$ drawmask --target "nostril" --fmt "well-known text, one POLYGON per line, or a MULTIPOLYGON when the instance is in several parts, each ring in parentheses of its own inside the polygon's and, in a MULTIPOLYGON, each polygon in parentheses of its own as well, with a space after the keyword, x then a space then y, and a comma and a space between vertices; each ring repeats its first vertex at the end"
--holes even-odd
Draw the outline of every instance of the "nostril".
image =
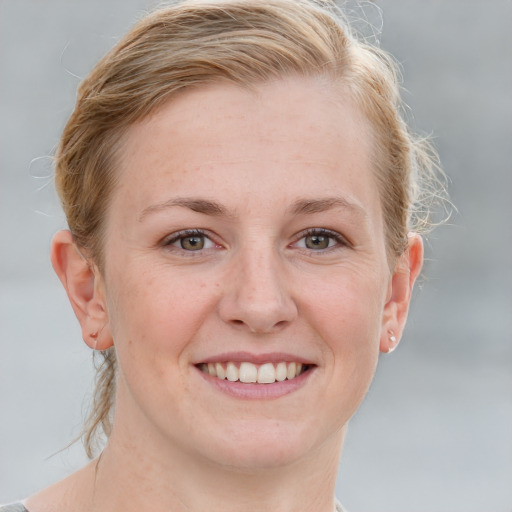
POLYGON ((281 320, 274 324, 262 325, 262 322, 246 321, 239 319, 234 318, 228 321, 232 326, 236 326, 238 328, 246 328, 252 333, 261 333, 274 332, 281 329, 285 328, 289 324, 289 320, 281 320))

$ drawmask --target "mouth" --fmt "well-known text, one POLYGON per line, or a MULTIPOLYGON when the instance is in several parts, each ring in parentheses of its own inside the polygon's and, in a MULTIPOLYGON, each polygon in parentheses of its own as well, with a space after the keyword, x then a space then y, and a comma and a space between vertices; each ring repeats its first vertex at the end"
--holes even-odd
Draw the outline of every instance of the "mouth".
POLYGON ((288 362, 284 361, 276 363, 268 362, 261 364, 254 364, 250 362, 243 362, 227 361, 229 362, 201 363, 195 366, 204 373, 221 380, 227 380, 231 382, 239 382, 247 384, 271 384, 288 380, 292 380, 309 371, 313 365, 304 364, 299 362, 288 362))

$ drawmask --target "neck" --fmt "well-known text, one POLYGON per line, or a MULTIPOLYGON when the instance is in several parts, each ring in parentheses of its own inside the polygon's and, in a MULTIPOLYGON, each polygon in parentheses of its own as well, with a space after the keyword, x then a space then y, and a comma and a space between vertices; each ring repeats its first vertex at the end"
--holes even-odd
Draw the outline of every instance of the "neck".
POLYGON ((334 495, 338 463, 344 432, 340 432, 336 439, 330 439, 307 457, 286 465, 272 468, 244 469, 222 466, 173 448, 163 452, 161 443, 156 451, 146 449, 143 453, 133 448, 133 443, 127 443, 118 433, 114 432, 106 449, 96 463, 94 483, 93 503, 89 510, 103 510, 131 512, 146 509, 177 512, 196 512, 213 511, 234 512, 247 511, 256 512, 272 510, 278 512, 305 511, 332 512, 334 508, 334 495))

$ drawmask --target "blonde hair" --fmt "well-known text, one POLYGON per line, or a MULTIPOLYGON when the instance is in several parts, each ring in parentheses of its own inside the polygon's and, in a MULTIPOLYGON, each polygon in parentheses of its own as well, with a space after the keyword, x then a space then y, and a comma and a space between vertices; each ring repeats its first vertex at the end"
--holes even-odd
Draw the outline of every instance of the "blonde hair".
MULTIPOLYGON (((437 158, 427 141, 413 136, 403 118, 398 69, 392 58, 382 50, 357 39, 344 19, 332 3, 312 0, 223 0, 214 2, 188 1, 155 11, 139 21, 97 65, 79 87, 76 107, 65 128, 56 155, 56 186, 75 242, 102 271, 104 221, 111 193, 116 184, 116 156, 127 128, 153 111, 181 90, 213 82, 226 81, 245 87, 293 75, 306 76, 324 76, 343 85, 373 125, 376 140, 375 171, 380 187, 388 251, 393 258, 399 255, 407 248, 407 232, 412 231, 423 232, 430 227, 430 202, 440 197, 437 158)), ((92 457, 94 437, 100 429, 109 436, 115 389, 115 352, 110 349, 102 353, 103 361, 99 366, 93 407, 84 431, 84 442, 88 455, 92 457)))

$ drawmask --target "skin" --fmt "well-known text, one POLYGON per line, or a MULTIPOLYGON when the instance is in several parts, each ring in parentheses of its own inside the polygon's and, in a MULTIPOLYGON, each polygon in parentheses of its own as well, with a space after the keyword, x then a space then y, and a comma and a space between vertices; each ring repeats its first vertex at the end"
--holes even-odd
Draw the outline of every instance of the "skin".
POLYGON ((30 512, 72 509, 77 510, 252 510, 332 512, 337 468, 347 422, 363 399, 374 374, 379 351, 392 351, 403 330, 414 281, 420 270, 423 256, 421 238, 410 234, 408 251, 389 268, 378 186, 371 167, 372 131, 364 117, 336 87, 313 79, 293 78, 259 86, 251 91, 224 83, 187 91, 129 129, 119 167, 120 179, 112 198, 106 222, 103 274, 77 250, 68 231, 55 235, 51 260, 67 291, 87 343, 100 351, 114 344, 120 362, 113 433, 100 459, 62 482, 27 501, 30 512), (197 364, 209 359, 228 360, 241 351, 250 358, 303 360, 311 367, 299 385, 275 396, 262 396, 260 386, 251 396, 235 396, 220 389, 198 369, 197 364), (197 251, 184 249, 176 234, 190 229, 202 229, 204 248, 197 251), (327 229, 328 248, 311 248, 311 229, 327 229))

